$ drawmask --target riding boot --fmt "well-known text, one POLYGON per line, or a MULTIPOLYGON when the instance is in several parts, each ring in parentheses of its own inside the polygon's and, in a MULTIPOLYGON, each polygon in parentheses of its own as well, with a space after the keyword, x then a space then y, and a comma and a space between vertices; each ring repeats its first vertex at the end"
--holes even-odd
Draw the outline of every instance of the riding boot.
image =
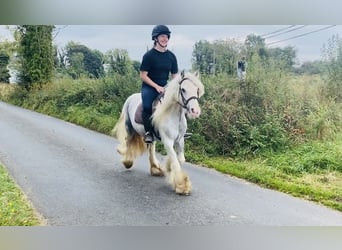
POLYGON ((143 110, 142 115, 144 127, 146 132, 144 136, 144 142, 147 143, 152 143, 154 139, 153 136, 153 132, 151 120, 151 115, 148 113, 144 111, 143 110))

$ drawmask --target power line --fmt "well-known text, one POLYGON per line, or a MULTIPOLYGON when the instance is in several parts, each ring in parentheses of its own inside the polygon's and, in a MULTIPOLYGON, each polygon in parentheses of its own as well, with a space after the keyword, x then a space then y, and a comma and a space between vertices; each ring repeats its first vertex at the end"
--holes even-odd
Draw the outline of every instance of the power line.
POLYGON ((273 42, 272 42, 265 45, 270 45, 285 41, 300 37, 304 37, 303 36, 318 32, 324 30, 331 28, 337 25, 331 25, 326 27, 325 27, 309 32, 299 35, 291 37, 281 40, 273 42))
POLYGON ((61 30, 66 28, 68 25, 63 25, 65 26, 55 28, 55 36, 54 34, 53 39, 55 39, 61 30))
POLYGON ((307 26, 308 25, 302 25, 302 26, 291 29, 278 34, 272 35, 264 38, 267 39, 278 36, 284 34, 291 32, 296 30, 301 29, 307 26))
POLYGON ((293 27, 297 25, 291 25, 289 26, 288 26, 284 28, 279 29, 272 32, 260 35, 262 37, 263 37, 276 33, 280 32, 293 27))

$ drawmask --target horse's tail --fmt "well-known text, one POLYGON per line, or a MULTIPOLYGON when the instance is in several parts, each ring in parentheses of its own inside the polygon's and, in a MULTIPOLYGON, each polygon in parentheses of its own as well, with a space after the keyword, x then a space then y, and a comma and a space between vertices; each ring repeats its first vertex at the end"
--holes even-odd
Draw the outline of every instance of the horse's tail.
POLYGON ((126 150, 124 146, 126 143, 126 139, 128 135, 128 134, 125 127, 125 118, 126 114, 124 108, 122 111, 119 119, 112 130, 111 133, 112 136, 119 140, 120 144, 117 150, 120 154, 124 154, 126 150))
POLYGON ((144 142, 142 137, 137 133, 133 127, 128 111, 129 109, 129 103, 130 99, 127 99, 122 109, 120 117, 118 121, 111 132, 112 136, 119 140, 120 144, 117 149, 120 154, 124 156, 123 158, 123 162, 126 167, 131 166, 136 157, 140 155, 145 152, 146 146, 144 142))

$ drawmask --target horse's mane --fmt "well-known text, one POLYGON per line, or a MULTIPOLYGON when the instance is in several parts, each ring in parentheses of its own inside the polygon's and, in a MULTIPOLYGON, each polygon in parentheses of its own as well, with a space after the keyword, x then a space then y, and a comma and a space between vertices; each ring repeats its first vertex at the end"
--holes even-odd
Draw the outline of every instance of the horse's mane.
POLYGON ((189 79, 198 87, 199 91, 199 97, 201 97, 204 93, 204 87, 202 83, 198 77, 198 75, 196 72, 195 74, 190 72, 185 72, 183 73, 178 75, 168 83, 165 89, 164 97, 160 105, 156 110, 153 115, 153 123, 157 124, 161 121, 163 117, 169 113, 173 107, 177 107, 178 109, 178 105, 179 85, 180 81, 184 78, 188 78, 189 79))

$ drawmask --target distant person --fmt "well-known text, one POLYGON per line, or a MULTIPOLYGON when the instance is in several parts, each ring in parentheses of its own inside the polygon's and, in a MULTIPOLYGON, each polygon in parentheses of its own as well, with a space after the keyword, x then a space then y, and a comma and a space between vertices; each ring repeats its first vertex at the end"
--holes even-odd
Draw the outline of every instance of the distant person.
POLYGON ((238 61, 237 68, 238 79, 241 81, 244 81, 246 78, 246 70, 247 64, 245 60, 245 57, 242 57, 241 60, 238 61))

